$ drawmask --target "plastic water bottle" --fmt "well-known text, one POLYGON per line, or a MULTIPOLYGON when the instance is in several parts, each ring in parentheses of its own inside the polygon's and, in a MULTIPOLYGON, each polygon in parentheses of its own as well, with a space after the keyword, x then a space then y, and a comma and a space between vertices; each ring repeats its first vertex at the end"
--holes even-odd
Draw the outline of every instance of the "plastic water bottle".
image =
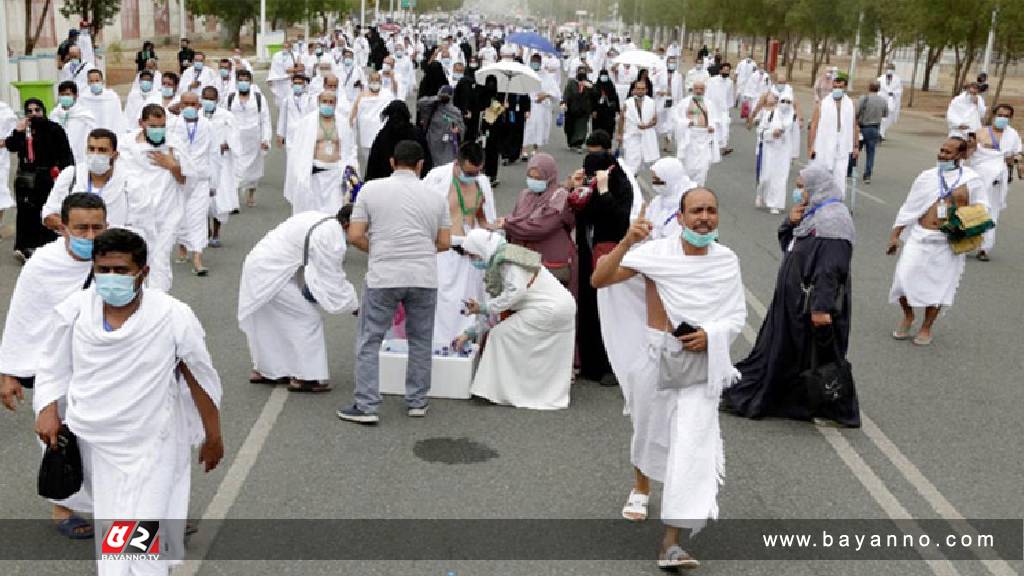
POLYGON ((556 119, 556 126, 561 127, 564 125, 565 115, 564 111, 560 111, 556 119))

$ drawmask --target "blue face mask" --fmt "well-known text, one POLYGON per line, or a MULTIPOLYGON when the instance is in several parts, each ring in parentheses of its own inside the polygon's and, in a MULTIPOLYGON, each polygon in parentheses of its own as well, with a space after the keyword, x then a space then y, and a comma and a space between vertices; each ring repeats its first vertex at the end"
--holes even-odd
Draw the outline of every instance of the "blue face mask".
POLYGON ((141 80, 140 83, 140 90, 143 92, 150 92, 153 86, 153 82, 149 80, 141 80))
POLYGON ((1009 118, 1005 117, 996 117, 993 122, 994 127, 999 130, 1004 130, 1008 127, 1009 123, 1009 118))
POLYGON ((834 88, 832 91, 832 98, 836 100, 841 100, 844 95, 845 91, 842 89, 838 88, 834 88))
POLYGON ((166 127, 152 127, 148 126, 145 128, 146 136, 149 140, 157 145, 159 145, 163 143, 165 136, 166 127))
POLYGON ((104 87, 104 83, 94 83, 89 85, 91 93, 95 95, 99 95, 103 93, 104 87))
POLYGON ((803 201, 803 191, 798 188, 794 188, 792 192, 792 199, 794 204, 801 204, 803 201))
POLYGON ((203 111, 207 113, 211 113, 215 111, 217 104, 216 100, 208 100, 204 99, 202 102, 203 111))
POLYGON ((708 246, 717 240, 719 235, 717 229, 714 230, 706 234, 701 234, 685 227, 683 229, 683 237, 686 242, 697 248, 703 248, 708 246))
POLYGON ((460 172, 458 176, 458 180, 463 184, 469 185, 477 182, 478 175, 474 175, 470 176, 460 172))
POLYGON ((325 117, 329 117, 334 115, 335 111, 334 106, 326 104, 322 104, 320 107, 320 114, 325 117))
POLYGON ((66 109, 71 107, 75 102, 75 98, 70 95, 60 95, 58 98, 59 103, 62 107, 66 109))
POLYGON ((183 118, 187 120, 194 120, 198 118, 198 110, 194 107, 188 106, 183 108, 181 112, 183 118))
POLYGON ((136 295, 135 282, 135 276, 110 273, 104 274, 96 274, 94 278, 97 292, 105 303, 111 306, 118 307, 122 307, 127 305, 133 301, 136 295))
POLYGON ((251 83, 248 81, 241 80, 237 82, 238 90, 242 93, 247 93, 250 91, 251 83))
POLYGON ((939 160, 937 164, 940 172, 948 172, 957 169, 956 160, 939 160))
POLYGON ((230 73, 228 69, 219 69, 219 74, 222 79, 226 79, 228 78, 230 73))
POLYGON ((547 181, 527 177, 526 182, 527 187, 531 192, 536 193, 540 193, 544 192, 547 188, 547 181))
POLYGON ((93 244, 93 239, 81 238, 71 235, 69 235, 69 247, 72 254, 76 257, 82 260, 92 260, 93 244))
POLYGON ((294 95, 298 96, 302 94, 304 90, 304 86, 300 84, 294 84, 292 85, 293 93, 294 95))
POLYGON ((193 66, 196 71, 202 71, 204 65, 203 62, 197 62, 194 62, 193 66))
POLYGON ((161 88, 161 95, 165 98, 171 98, 174 94, 174 89, 171 87, 166 86, 161 88))
POLYGON ((486 270, 488 267, 488 262, 483 260, 476 259, 471 260, 471 265, 475 268, 479 270, 486 270))

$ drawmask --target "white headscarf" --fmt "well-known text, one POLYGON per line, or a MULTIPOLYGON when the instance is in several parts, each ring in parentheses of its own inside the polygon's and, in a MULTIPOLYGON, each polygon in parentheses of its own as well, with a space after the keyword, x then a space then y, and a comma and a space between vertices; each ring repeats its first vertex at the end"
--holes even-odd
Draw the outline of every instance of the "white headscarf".
POLYGON ((506 241, 502 235, 495 232, 478 228, 468 232, 462 245, 463 250, 468 253, 482 258, 484 260, 489 262, 497 251, 506 241))
POLYGON ((674 157, 664 157, 655 162, 651 168, 652 173, 656 174, 660 180, 664 182, 665 186, 659 190, 648 206, 646 216, 655 226, 659 230, 672 224, 679 209, 681 198, 686 191, 696 187, 695 183, 689 178, 681 161, 674 157))

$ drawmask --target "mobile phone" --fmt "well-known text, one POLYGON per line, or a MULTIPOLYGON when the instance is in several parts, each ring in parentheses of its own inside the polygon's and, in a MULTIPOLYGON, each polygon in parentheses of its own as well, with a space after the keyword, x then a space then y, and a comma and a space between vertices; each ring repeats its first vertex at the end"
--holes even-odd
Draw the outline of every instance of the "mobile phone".
POLYGON ((693 326, 683 320, 676 328, 673 332, 672 335, 678 338, 698 331, 698 328, 693 326))

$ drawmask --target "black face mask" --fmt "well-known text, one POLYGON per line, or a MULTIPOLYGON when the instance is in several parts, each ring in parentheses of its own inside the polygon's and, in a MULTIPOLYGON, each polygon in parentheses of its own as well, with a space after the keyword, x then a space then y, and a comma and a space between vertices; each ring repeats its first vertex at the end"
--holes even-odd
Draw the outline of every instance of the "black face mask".
POLYGON ((438 99, 441 104, 448 104, 450 101, 450 97, 448 96, 440 96, 438 99))
POLYGON ((610 152, 602 150, 602 151, 589 153, 585 156, 583 165, 584 171, 588 178, 592 178, 598 170, 606 170, 615 163, 615 158, 610 152))

